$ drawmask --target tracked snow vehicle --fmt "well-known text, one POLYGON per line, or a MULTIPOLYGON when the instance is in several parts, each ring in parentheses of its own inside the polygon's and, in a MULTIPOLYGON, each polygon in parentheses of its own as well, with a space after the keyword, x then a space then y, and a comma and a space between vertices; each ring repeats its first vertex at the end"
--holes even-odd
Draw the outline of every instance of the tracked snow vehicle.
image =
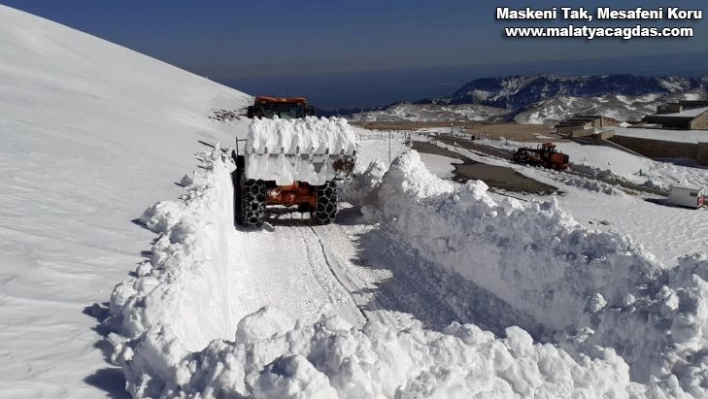
POLYGON ((236 223, 245 227, 259 227, 264 223, 268 209, 274 207, 297 207, 298 212, 309 213, 312 223, 321 225, 330 223, 336 218, 338 201, 336 182, 350 173, 353 169, 356 145, 352 129, 344 119, 337 118, 327 119, 314 117, 314 107, 308 106, 305 98, 284 98, 261 96, 256 98, 254 104, 248 107, 247 116, 252 119, 245 145, 236 147, 232 155, 237 167, 232 176, 234 191, 234 210, 236 223))

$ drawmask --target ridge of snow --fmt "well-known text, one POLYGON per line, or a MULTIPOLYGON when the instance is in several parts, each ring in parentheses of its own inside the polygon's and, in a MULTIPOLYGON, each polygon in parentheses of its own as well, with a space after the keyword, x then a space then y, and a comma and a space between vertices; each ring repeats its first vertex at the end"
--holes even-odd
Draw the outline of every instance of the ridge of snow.
POLYGON ((559 341, 563 347, 577 354, 591 354, 596 347, 615 348, 629 365, 633 381, 656 384, 678 396, 683 391, 699 397, 706 396, 705 383, 708 376, 708 365, 701 355, 708 347, 708 331, 705 327, 708 320, 708 256, 701 254, 681 258, 678 267, 668 269, 632 240, 613 232, 592 231, 581 227, 554 202, 524 206, 513 198, 497 203, 486 194, 486 185, 481 182, 469 182, 457 191, 439 190, 427 191, 406 189, 414 178, 417 185, 435 185, 439 178, 419 171, 421 162, 415 151, 400 156, 384 177, 377 191, 378 205, 365 207, 366 214, 387 221, 387 226, 426 259, 449 269, 485 288, 517 310, 533 316, 538 324, 521 326, 542 335, 554 331, 572 338, 567 342, 559 341))
POLYGON ((127 378, 127 390, 135 397, 158 397, 165 387, 155 377, 146 382, 142 377, 143 373, 167 379, 177 366, 179 361, 189 353, 203 349, 214 338, 233 338, 233 328, 237 320, 232 318, 230 305, 236 301, 231 286, 237 277, 231 276, 231 256, 228 243, 234 240, 233 209, 229 202, 220 200, 234 196, 229 170, 221 159, 222 154, 218 145, 211 154, 203 154, 208 172, 195 172, 184 196, 184 202, 164 201, 146 209, 140 221, 159 236, 152 247, 150 260, 140 263, 136 271, 137 277, 129 278, 115 287, 110 306, 111 318, 105 322, 120 336, 113 333, 109 339, 114 346, 113 360, 122 366, 127 378))

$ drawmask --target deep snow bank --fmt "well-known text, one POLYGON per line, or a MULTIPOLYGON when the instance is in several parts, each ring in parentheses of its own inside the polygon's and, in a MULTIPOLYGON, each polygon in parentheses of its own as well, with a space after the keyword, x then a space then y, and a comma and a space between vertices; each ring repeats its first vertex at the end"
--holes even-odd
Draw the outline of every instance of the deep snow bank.
MULTIPOLYGON (((506 339, 498 339, 474 326, 453 324, 443 332, 424 331, 418 327, 398 333, 378 323, 370 323, 359 331, 337 318, 288 330, 269 329, 262 335, 237 336, 234 342, 214 341, 203 351, 184 358, 175 374, 186 377, 173 381, 170 396, 205 397, 310 398, 434 398, 589 397, 607 397, 626 398, 632 393, 640 395, 645 391, 645 387, 630 382, 626 364, 611 351, 604 351, 595 361, 585 356, 577 360, 551 345, 533 344, 533 340, 525 331, 515 327, 507 329, 506 339)), ((265 319, 284 318, 276 312, 263 311, 246 318, 242 324, 263 324, 265 319)))
POLYGON ((124 368, 129 392, 136 397, 157 397, 164 387, 164 382, 171 378, 180 360, 192 351, 202 350, 214 338, 232 338, 237 321, 230 316, 235 294, 231 288, 235 277, 231 275, 231 262, 228 242, 234 239, 233 212, 230 199, 233 195, 228 166, 221 159, 222 153, 218 145, 213 152, 201 154, 206 171, 195 172, 181 181, 187 185, 187 192, 180 201, 166 201, 156 204, 145 211, 140 220, 148 228, 159 235, 152 247, 151 259, 140 264, 136 271, 137 277, 131 278, 116 286, 111 298, 109 326, 120 335, 111 334, 110 339, 114 346, 114 360, 124 368))
POLYGON ((294 181, 303 181, 315 185, 320 185, 336 176, 331 162, 343 155, 354 156, 356 149, 356 141, 354 132, 346 120, 341 118, 324 118, 308 117, 303 119, 254 119, 250 125, 244 152, 248 178, 254 179, 273 180, 280 185, 290 184, 294 181), (285 154, 295 155, 289 157, 285 154))
MULTIPOLYGON (((207 170, 182 179, 189 186, 183 202, 162 202, 148 209, 140 220, 159 235, 154 245, 152 259, 138 267, 137 276, 117 286, 112 297, 109 324, 120 332, 109 337, 115 348, 113 359, 124 368, 129 390, 134 397, 183 397, 198 398, 245 397, 271 398, 468 397, 476 395, 493 398, 518 396, 579 397, 625 397, 648 392, 645 386, 630 382, 627 365, 611 350, 596 349, 591 357, 581 355, 574 357, 552 345, 533 344, 532 337, 518 327, 509 328, 503 340, 472 325, 452 325, 443 332, 426 331, 419 327, 397 332, 375 321, 358 330, 340 318, 326 319, 312 325, 303 325, 277 309, 265 308, 235 323, 229 308, 239 301, 228 290, 234 278, 226 266, 231 255, 225 241, 233 239, 230 177, 217 148, 212 154, 204 154, 207 170)), ((411 182, 401 189, 413 194, 407 197, 413 207, 417 198, 455 190, 457 186, 440 180, 432 186, 411 182)), ((415 158, 402 158, 382 180, 396 181, 395 176, 404 177, 407 169, 425 173, 415 158)), ((370 174, 381 175, 380 164, 369 169, 370 174)), ((386 197, 383 187, 376 194, 386 197)))
POLYGON ((471 182, 458 190, 425 170, 416 151, 400 156, 384 176, 375 193, 377 206, 364 206, 363 212, 374 220, 384 220, 386 225, 427 259, 457 273, 483 287, 519 311, 532 316, 538 325, 524 325, 539 336, 554 336, 560 342, 570 337, 564 346, 575 353, 593 353, 596 346, 616 348, 631 367, 630 373, 635 380, 647 383, 660 381, 662 388, 674 393, 684 390, 700 397, 707 396, 708 357, 703 355, 708 349, 708 282, 708 263, 704 254, 684 258, 677 268, 669 270, 641 247, 628 238, 615 233, 586 230, 560 209, 555 201, 524 206, 512 198, 497 204, 487 193, 483 182, 471 182))
POLYGON ((112 335, 116 359, 124 368, 130 392, 136 397, 179 397, 348 398, 381 397, 411 398, 440 397, 663 397, 687 391, 702 396, 703 365, 706 283, 708 261, 705 257, 687 258, 679 270, 667 272, 630 241, 609 233, 596 233, 581 229, 552 202, 525 208, 513 200, 498 204, 488 197, 483 184, 456 185, 434 177, 426 170, 415 152, 402 155, 384 175, 380 164, 373 164, 351 190, 369 205, 363 210, 370 216, 375 215, 423 255, 480 283, 516 308, 533 315, 541 326, 569 336, 556 338, 566 349, 550 344, 534 344, 532 337, 518 327, 507 328, 503 339, 472 325, 453 324, 440 333, 415 327, 398 332, 373 321, 360 330, 339 318, 327 319, 306 326, 277 309, 265 308, 237 322, 228 316, 237 298, 228 296, 228 283, 234 281, 224 263, 230 255, 223 240, 232 239, 229 175, 217 149, 205 159, 209 170, 183 180, 190 185, 184 203, 163 202, 149 209, 141 220, 159 234, 151 261, 138 267, 138 277, 117 286, 112 299, 112 322, 118 322, 123 336, 112 335), (632 383, 643 363, 651 376, 632 383), (616 347, 629 362, 615 354, 616 347))
POLYGON ((660 275, 662 267, 650 254, 627 238, 615 234, 590 231, 581 227, 568 215, 560 210, 556 202, 536 203, 526 207, 510 197, 498 204, 486 193, 487 187, 482 181, 470 182, 458 189, 452 184, 433 175, 425 169, 417 153, 413 151, 400 156, 386 174, 377 190, 378 205, 364 209, 373 219, 384 220, 423 256, 454 271, 484 287, 511 305, 533 315, 541 325, 554 329, 561 329, 571 324, 586 306, 588 292, 597 292, 617 303, 629 290, 660 275))

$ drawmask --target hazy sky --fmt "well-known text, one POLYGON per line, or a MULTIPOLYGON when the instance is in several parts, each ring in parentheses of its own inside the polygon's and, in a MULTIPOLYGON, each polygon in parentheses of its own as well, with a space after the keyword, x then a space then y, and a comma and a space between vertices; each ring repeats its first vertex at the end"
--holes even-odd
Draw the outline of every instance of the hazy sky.
MULTIPOLYGON (((708 32, 706 19, 689 24, 697 30, 694 39, 657 40, 653 39, 597 39, 591 42, 581 39, 544 40, 502 38, 501 29, 509 23, 494 22, 495 8, 500 2, 464 0, 359 0, 259 1, 227 0, 207 1, 185 0, 157 1, 133 0, 109 1, 79 0, 0 0, 4 4, 56 21, 180 66, 218 78, 376 70, 382 69, 557 60, 564 60, 708 51, 708 32)), ((705 0, 673 0, 571 1, 530 0, 508 2, 516 8, 530 6, 536 8, 573 5, 589 8, 610 4, 623 8, 669 6, 689 8, 707 8, 705 0)), ((519 25, 535 25, 528 22, 519 25)))

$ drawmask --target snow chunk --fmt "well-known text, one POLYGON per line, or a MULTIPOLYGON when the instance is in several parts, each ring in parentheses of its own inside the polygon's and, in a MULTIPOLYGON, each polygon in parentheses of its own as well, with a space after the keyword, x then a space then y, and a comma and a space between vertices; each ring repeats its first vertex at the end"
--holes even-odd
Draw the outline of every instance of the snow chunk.
POLYGON ((184 205, 182 203, 170 201, 164 201, 156 204, 147 209, 140 218, 140 222, 146 226, 150 230, 156 233, 163 233, 168 231, 179 222, 182 213, 184 209, 184 205))
POLYGON ((267 306, 252 314, 244 318, 239 322, 234 342, 246 344, 261 341, 275 336, 284 334, 294 327, 295 322, 288 314, 281 310, 270 306, 267 306))
POLYGON ((268 365, 258 378, 254 388, 254 393, 256 397, 279 399, 335 399, 340 398, 335 389, 330 386, 327 377, 319 371, 300 354, 287 357, 283 357, 268 365))
POLYGON ((344 201, 356 206, 369 205, 374 201, 371 197, 381 182, 387 167, 381 160, 374 160, 368 166, 364 172, 354 177, 349 181, 339 187, 339 195, 340 200, 344 201))
POLYGON ((287 185, 299 180, 314 185, 320 185, 336 176, 332 163, 343 156, 353 157, 356 150, 356 140, 354 132, 346 120, 341 118, 324 118, 309 117, 302 119, 287 120, 278 118, 272 119, 254 119, 250 125, 244 152, 245 156, 247 178, 274 181, 279 185, 287 185))

